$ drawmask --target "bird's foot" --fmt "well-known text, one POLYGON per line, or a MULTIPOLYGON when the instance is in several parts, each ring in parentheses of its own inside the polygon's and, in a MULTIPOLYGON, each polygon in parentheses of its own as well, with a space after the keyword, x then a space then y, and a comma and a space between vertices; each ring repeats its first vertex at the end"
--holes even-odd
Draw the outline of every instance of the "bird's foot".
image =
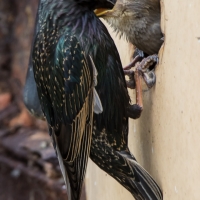
POLYGON ((155 85, 156 81, 156 76, 154 70, 147 72, 143 74, 143 78, 146 84, 149 89, 153 87, 155 85))
POLYGON ((136 67, 136 68, 139 72, 143 78, 148 88, 152 88, 156 81, 155 68, 155 67, 158 62, 158 57, 155 53, 155 55, 152 55, 145 58, 143 58, 141 62, 138 61, 140 61, 142 57, 138 56, 136 56, 132 62, 124 68, 124 74, 128 76, 129 80, 126 81, 127 85, 127 87, 131 89, 135 89, 135 83, 134 74, 135 72, 130 68, 136 67))
POLYGON ((158 62, 158 57, 155 53, 154 55, 148 56, 148 57, 143 59, 137 66, 138 71, 140 72, 145 82, 148 87, 149 88, 153 87, 154 83, 155 85, 156 80, 156 76, 154 70, 155 72, 155 67, 158 62))
POLYGON ((133 70, 129 69, 130 70, 124 70, 124 74, 128 76, 129 80, 126 80, 126 84, 128 88, 133 89, 135 89, 135 85, 136 87, 135 82, 134 76, 135 72, 133 70))
POLYGON ((132 61, 130 62, 132 63, 130 63, 122 69, 127 70, 129 70, 134 67, 136 66, 134 65, 138 62, 142 61, 143 57, 139 56, 141 55, 136 55, 132 61))
POLYGON ((136 49, 133 56, 133 60, 128 65, 123 68, 124 72, 124 74, 128 76, 130 78, 128 79, 130 80, 126 81, 127 87, 131 89, 135 89, 134 71, 130 69, 133 68, 134 68, 137 62, 141 62, 144 57, 144 55, 143 51, 140 50, 136 48, 136 49))
POLYGON ((134 119, 136 119, 140 117, 143 109, 143 107, 141 107, 141 106, 137 104, 132 104, 134 105, 130 105, 128 106, 126 112, 127 110, 127 117, 134 119))
POLYGON ((132 62, 123 68, 124 70, 124 74, 128 76, 129 80, 126 80, 127 87, 131 89, 135 89, 135 83, 134 76, 134 72, 131 68, 135 67, 135 64, 143 59, 138 55, 136 56, 135 57, 132 62))
POLYGON ((158 62, 158 57, 157 55, 153 55, 145 58, 140 62, 136 61, 138 62, 134 63, 135 69, 135 71, 134 71, 130 69, 132 67, 126 67, 126 68, 123 73, 129 77, 129 79, 127 82, 127 87, 134 89, 136 89, 136 104, 132 105, 129 105, 127 108, 127 117, 129 117, 135 119, 139 118, 141 114, 143 109, 142 92, 141 83, 141 79, 143 78, 147 86, 150 88, 155 84, 156 77, 154 72, 154 68, 155 66, 158 62))

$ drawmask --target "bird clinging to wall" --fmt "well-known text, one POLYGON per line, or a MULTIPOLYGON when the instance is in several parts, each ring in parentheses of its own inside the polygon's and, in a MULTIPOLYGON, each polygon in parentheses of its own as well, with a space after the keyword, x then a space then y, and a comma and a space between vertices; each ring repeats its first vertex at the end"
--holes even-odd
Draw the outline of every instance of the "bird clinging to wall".
POLYGON ((124 73, 129 76, 130 80, 127 82, 127 86, 131 88, 135 88, 134 81, 134 72, 130 69, 135 66, 136 62, 141 61, 143 57, 145 57, 141 63, 137 65, 137 69, 144 79, 148 87, 150 88, 154 85, 156 80, 154 71, 152 67, 158 62, 157 54, 163 42, 163 35, 161 31, 160 22, 161 13, 160 8, 160 0, 112 0, 113 3, 115 3, 114 7, 111 9, 105 5, 101 8, 96 9, 97 16, 102 17, 109 23, 120 36, 124 35, 128 41, 136 47, 139 54, 134 54, 137 56, 134 59, 128 66, 124 67, 124 73), (142 54, 140 53, 142 50, 142 54))
MULTIPOLYGON (((92 0, 70 0, 66 1, 56 0, 41 0, 38 13, 38 28, 35 36, 32 53, 33 67, 38 94, 41 106, 48 123, 49 129, 65 181, 67 183, 68 195, 68 200, 78 200, 80 197, 81 188, 84 178, 89 152, 91 158, 100 168, 104 170, 113 177, 132 193, 136 200, 153 199, 162 200, 162 194, 160 189, 151 176, 138 164, 128 148, 128 120, 126 110, 129 103, 129 99, 119 55, 112 39, 108 33, 105 27, 98 18, 94 15, 93 10, 99 2, 92 0), (99 112, 93 116, 93 108, 95 98, 99 112), (99 95, 100 101, 97 100, 99 95)), ((27 78, 33 80, 31 75, 27 78)), ((35 87, 34 84, 28 88, 35 87)))

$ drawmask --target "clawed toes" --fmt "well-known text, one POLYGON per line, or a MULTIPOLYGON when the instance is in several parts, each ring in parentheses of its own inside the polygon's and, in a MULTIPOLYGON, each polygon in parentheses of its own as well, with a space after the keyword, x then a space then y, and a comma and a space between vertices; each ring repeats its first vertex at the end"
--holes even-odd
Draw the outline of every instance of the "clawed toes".
POLYGON ((124 74, 128 76, 134 76, 134 71, 132 70, 124 70, 124 74))
POLYGON ((134 71, 130 69, 134 66, 139 72, 139 73, 143 78, 148 88, 152 88, 156 81, 156 76, 154 71, 155 67, 158 62, 158 57, 155 53, 155 55, 152 55, 145 58, 140 62, 139 62, 141 58, 140 56, 136 56, 134 60, 127 66, 124 69, 124 74, 128 76, 129 80, 127 82, 126 80, 127 86, 128 88, 135 89, 135 84, 134 71))
POLYGON ((130 80, 126 81, 126 83, 127 87, 131 89, 135 89, 135 81, 133 80, 130 80))
POLYGON ((155 68, 155 67, 158 62, 158 57, 155 53, 155 55, 148 56, 148 57, 143 59, 140 63, 139 69, 144 73, 148 72, 149 71, 150 71, 155 68))
POLYGON ((142 107, 136 104, 132 104, 134 105, 129 105, 127 108, 127 117, 134 119, 136 119, 140 117, 143 109, 142 107))
POLYGON ((148 57, 143 59, 138 65, 137 63, 137 69, 140 71, 147 86, 149 88, 153 87, 154 83, 155 85, 156 79, 155 70, 154 70, 156 65, 158 62, 158 56, 156 55, 150 55, 152 56, 148 56, 148 57))
POLYGON ((156 76, 154 70, 150 71, 146 73, 143 74, 143 77, 146 84, 148 88, 149 88, 153 87, 156 82, 156 76))
POLYGON ((132 70, 124 70, 124 74, 128 76, 129 80, 126 80, 126 84, 128 88, 133 89, 135 89, 135 84, 134 75, 134 71, 132 70))
POLYGON ((135 67, 135 64, 140 61, 141 61, 143 57, 140 56, 140 55, 136 55, 138 56, 135 56, 131 63, 130 63, 122 69, 126 70, 130 70, 131 68, 135 67))

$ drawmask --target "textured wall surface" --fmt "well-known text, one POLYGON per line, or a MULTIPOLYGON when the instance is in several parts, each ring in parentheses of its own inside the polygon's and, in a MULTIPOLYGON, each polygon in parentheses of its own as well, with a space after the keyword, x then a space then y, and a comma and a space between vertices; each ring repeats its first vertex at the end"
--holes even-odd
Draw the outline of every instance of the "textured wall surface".
MULTIPOLYGON (((200 67, 199 63, 200 53, 200 5, 199 0, 186 1, 176 0, 178 1, 161 0, 162 10, 162 28, 165 35, 165 42, 160 52, 160 63, 156 69, 157 83, 151 90, 143 92, 144 98, 144 109, 140 120, 130 120, 129 146, 139 162, 143 166, 149 171, 161 187, 164 194, 164 200, 200 200, 200 192, 199 188, 200 182, 200 161, 199 157, 200 149, 200 129, 199 122, 200 108, 199 104, 200 100, 199 88, 200 82, 200 67)), ((116 182, 92 163, 90 162, 86 179, 87 197, 88 200, 131 200, 134 198, 116 182)), ((128 63, 130 58, 131 53, 130 46, 122 41, 117 41, 123 64, 124 65, 128 63)), ((130 92, 134 100, 134 94, 131 90, 130 92)))

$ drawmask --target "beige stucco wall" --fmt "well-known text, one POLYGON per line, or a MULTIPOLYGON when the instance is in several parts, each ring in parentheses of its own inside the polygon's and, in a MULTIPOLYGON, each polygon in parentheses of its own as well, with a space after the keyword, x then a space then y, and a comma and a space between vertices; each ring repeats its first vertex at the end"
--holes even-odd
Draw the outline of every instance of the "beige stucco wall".
MULTIPOLYGON (((160 52, 160 63, 156 68, 157 83, 151 90, 143 92, 144 98, 144 110, 140 119, 136 120, 130 120, 129 146, 139 162, 142 165, 149 171, 161 187, 164 194, 164 200, 200 200, 200 121, 199 117, 200 111, 200 17, 200 0, 178 0, 174 1, 168 0, 161 1, 162 7, 162 28, 165 35, 165 42, 164 46, 160 52)), ((90 162, 86 178, 87 200, 133 200, 133 197, 114 180, 108 175, 90 162)), ((123 65, 128 64, 131 53, 130 46, 122 41, 117 41, 117 45, 121 54, 123 65)), ((130 93, 134 98, 134 94, 131 90, 130 93)))

